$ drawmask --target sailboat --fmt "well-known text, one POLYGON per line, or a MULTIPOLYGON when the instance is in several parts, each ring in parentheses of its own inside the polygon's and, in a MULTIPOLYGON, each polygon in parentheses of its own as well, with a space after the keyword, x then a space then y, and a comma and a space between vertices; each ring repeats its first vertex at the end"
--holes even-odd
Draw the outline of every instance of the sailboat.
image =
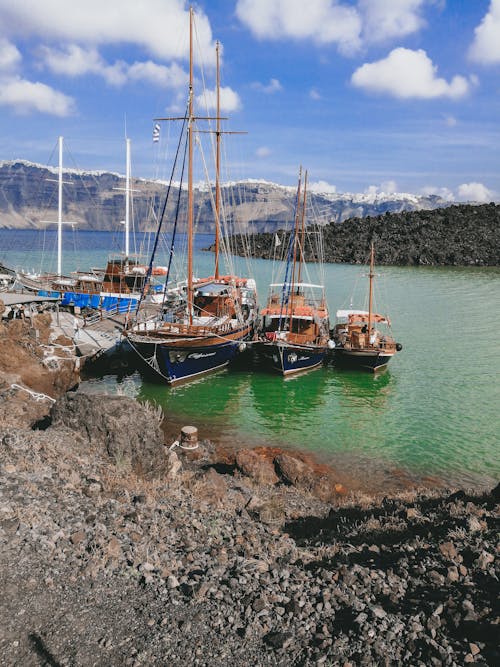
MULTIPOLYGON (((57 227, 57 273, 52 273, 48 272, 44 273, 17 271, 17 280, 27 290, 36 292, 41 291, 50 291, 54 289, 53 285, 55 281, 59 281, 60 285, 63 287, 73 286, 73 282, 71 278, 62 275, 62 232, 64 224, 77 224, 74 222, 69 222, 63 221, 63 148, 64 140, 61 135, 58 139, 59 162, 58 169, 58 220, 56 221, 57 227)), ((49 224, 54 223, 54 221, 43 221, 49 224)))
POLYGON ((339 365, 362 370, 375 371, 385 368, 395 354, 402 349, 402 345, 396 342, 390 333, 377 329, 375 325, 384 325, 390 331, 390 321, 387 316, 374 312, 373 307, 374 257, 374 246, 372 242, 370 254, 368 311, 362 310, 338 310, 336 314, 336 324, 333 330, 333 339, 335 343, 334 360, 339 365))
POLYGON ((138 256, 130 254, 130 162, 131 140, 126 138, 125 230, 125 243, 124 252, 109 259, 105 269, 95 269, 85 272, 74 271, 69 275, 62 275, 63 224, 77 224, 63 221, 62 217, 63 207, 63 137, 59 137, 58 197, 57 244, 57 273, 38 273, 18 272, 17 278, 24 288, 36 292, 48 293, 61 298, 63 304, 85 307, 112 309, 119 307, 118 300, 124 300, 128 310, 133 301, 137 302, 141 296, 146 279, 147 266, 140 262, 138 256))
POLYGON ((261 311, 262 323, 259 334, 259 341, 254 344, 254 349, 262 360, 264 365, 286 376, 311 369, 321 365, 332 342, 329 338, 329 317, 324 285, 304 282, 302 278, 304 259, 305 227, 305 216, 307 200, 307 171, 302 194, 300 174, 297 192, 294 228, 290 238, 286 263, 285 280, 281 283, 271 284, 265 308, 261 311))
MULTIPOLYGON (((159 120, 182 120, 185 131, 188 162, 187 211, 187 273, 185 281, 169 289, 167 287, 175 244, 177 216, 174 225, 168 272, 165 280, 164 299, 159 316, 141 322, 142 310, 138 308, 138 317, 125 329, 125 335, 135 351, 154 371, 157 377, 172 385, 224 367, 241 351, 245 350, 246 342, 253 337, 257 314, 256 285, 254 279, 220 274, 219 259, 221 241, 220 160, 221 119, 220 114, 219 54, 217 47, 216 165, 215 208, 214 212, 216 236, 215 245, 215 274, 206 278, 194 278, 193 269, 194 204, 193 199, 193 138, 197 117, 194 112, 193 73, 193 10, 190 8, 189 37, 189 90, 187 108, 184 118, 159 120)), ((162 214, 158 228, 156 248, 164 215, 162 214)), ((150 272, 154 261, 154 250, 150 262, 150 272)), ((182 130, 178 153, 183 135, 182 130)))

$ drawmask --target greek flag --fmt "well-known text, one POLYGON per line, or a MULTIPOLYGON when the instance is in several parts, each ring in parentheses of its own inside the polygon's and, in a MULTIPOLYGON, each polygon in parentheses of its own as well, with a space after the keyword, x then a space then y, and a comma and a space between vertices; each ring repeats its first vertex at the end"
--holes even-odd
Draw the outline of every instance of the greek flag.
POLYGON ((152 135, 154 143, 159 142, 160 136, 160 124, 158 123, 156 123, 153 128, 153 135, 152 135))

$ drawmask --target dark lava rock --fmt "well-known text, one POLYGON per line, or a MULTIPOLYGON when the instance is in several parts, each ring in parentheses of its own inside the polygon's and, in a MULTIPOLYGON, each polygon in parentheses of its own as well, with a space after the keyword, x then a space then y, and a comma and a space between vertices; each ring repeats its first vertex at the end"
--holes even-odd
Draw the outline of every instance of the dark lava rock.
POLYGON ((77 393, 69 393, 55 403, 51 411, 52 426, 65 426, 85 436, 92 445, 104 449, 117 464, 129 462, 134 467, 145 472, 153 470, 165 458, 163 448, 164 440, 160 425, 161 421, 158 414, 146 404, 141 404, 133 399, 124 396, 92 395, 77 393))

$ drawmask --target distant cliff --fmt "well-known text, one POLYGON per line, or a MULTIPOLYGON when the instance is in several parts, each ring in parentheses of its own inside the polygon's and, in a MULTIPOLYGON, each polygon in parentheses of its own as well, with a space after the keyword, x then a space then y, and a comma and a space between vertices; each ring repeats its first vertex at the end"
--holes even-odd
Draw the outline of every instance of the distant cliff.
MULTIPOLYGON (((56 220, 58 203, 57 170, 23 161, 0 162, 0 228, 43 228, 46 220, 56 220)), ((80 172, 73 170, 64 170, 64 197, 64 220, 78 222, 78 229, 97 230, 116 230, 124 216, 124 193, 125 179, 122 175, 106 172, 80 172)), ((223 186, 222 193, 226 218, 230 227, 246 233, 271 232, 286 225, 293 216, 295 189, 262 181, 240 181, 223 186)), ((309 200, 318 217, 318 222, 342 221, 350 217, 373 216, 387 211, 398 212, 406 210, 433 209, 449 204, 437 196, 421 197, 409 194, 336 194, 315 192, 309 195, 309 200)), ((165 182, 132 179, 135 228, 141 231, 155 229, 156 225, 150 211, 161 211, 166 191, 165 182)), ((201 231, 211 233, 214 229, 211 203, 213 193, 206 189, 197 189, 195 199, 195 218, 201 231)), ((172 222, 179 189, 174 188, 167 211, 167 224, 172 222)), ((183 191, 181 198, 181 230, 188 198, 183 191)))
MULTIPOLYGON (((491 203, 483 205, 457 205, 431 211, 418 211, 386 214, 375 217, 353 218, 340 223, 332 223, 322 227, 325 250, 325 262, 356 263, 366 263, 371 241, 375 243, 377 264, 390 265, 413 265, 500 266, 500 206, 491 203)), ((274 251, 275 233, 254 235, 251 245, 253 257, 272 258, 274 251)), ((231 242, 236 254, 244 254, 248 246, 248 239, 236 235, 231 242)), ((306 259, 314 262, 318 258, 309 254, 306 247, 306 259)))

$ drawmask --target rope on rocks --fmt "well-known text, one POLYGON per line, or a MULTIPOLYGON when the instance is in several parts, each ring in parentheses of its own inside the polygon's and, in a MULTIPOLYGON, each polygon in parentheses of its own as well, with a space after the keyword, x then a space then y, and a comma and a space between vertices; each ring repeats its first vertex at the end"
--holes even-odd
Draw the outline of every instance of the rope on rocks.
POLYGON ((16 383, 11 383, 11 388, 22 390, 28 393, 37 401, 45 400, 47 399, 53 403, 57 400, 43 393, 39 392, 35 392, 23 386, 16 383))

